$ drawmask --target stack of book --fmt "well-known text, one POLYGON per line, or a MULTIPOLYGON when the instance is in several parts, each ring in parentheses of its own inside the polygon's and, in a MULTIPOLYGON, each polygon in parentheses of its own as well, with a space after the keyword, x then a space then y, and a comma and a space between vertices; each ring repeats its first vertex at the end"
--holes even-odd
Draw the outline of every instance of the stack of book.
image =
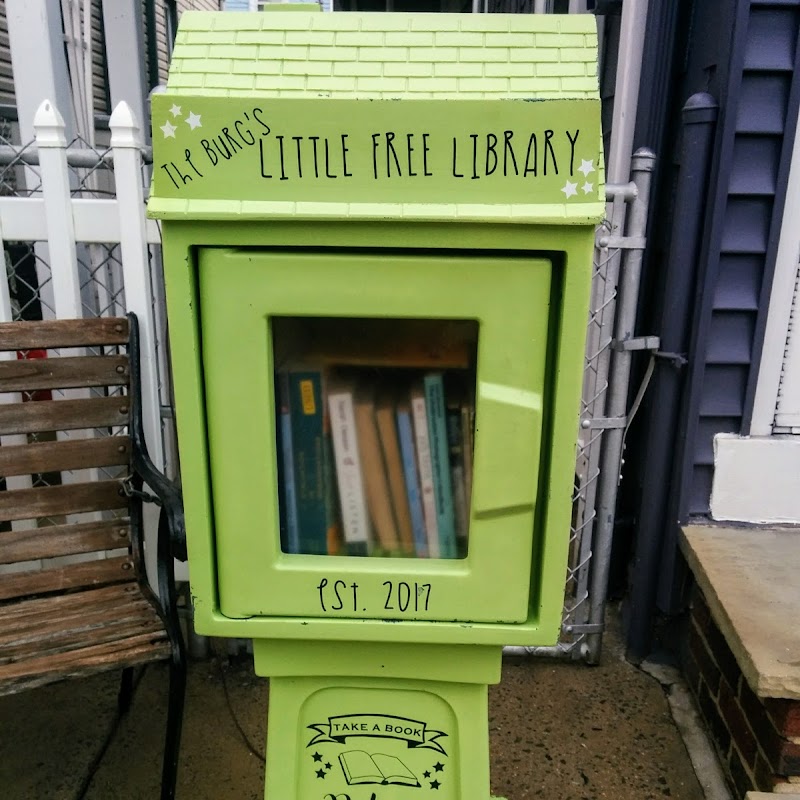
POLYGON ((366 367, 325 367, 288 366, 276 371, 279 494, 282 549, 287 553, 463 559, 467 550, 472 473, 474 401, 467 370, 381 369, 366 367))

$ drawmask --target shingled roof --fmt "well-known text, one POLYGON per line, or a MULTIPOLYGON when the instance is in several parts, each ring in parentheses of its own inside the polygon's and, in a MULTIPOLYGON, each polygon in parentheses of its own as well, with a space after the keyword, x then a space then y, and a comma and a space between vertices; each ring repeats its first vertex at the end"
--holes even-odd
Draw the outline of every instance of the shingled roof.
POLYGON ((171 63, 168 90, 171 95, 368 98, 556 99, 593 97, 597 94, 596 59, 597 39, 594 18, 589 15, 518 15, 402 13, 312 13, 273 11, 266 13, 223 13, 187 12, 182 16, 171 63))

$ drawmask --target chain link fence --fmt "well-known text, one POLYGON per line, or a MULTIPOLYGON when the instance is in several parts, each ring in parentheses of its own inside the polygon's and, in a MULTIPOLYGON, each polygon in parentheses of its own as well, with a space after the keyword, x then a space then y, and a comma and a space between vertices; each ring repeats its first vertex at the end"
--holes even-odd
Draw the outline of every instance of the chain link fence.
MULTIPOLYGON (((596 504, 600 470, 600 455, 605 431, 601 428, 585 427, 581 424, 578 437, 573 510, 561 638, 553 654, 577 659, 584 657, 588 633, 585 628, 589 621, 591 600, 589 584, 593 547, 593 533, 597 516, 596 504)), ((613 339, 613 331, 617 300, 617 289, 622 252, 619 247, 599 247, 595 249, 591 302, 588 326, 580 418, 582 422, 603 417, 609 385, 608 381, 613 339)), ((621 233, 624 225, 626 204, 611 201, 611 215, 597 228, 597 239, 613 233, 621 233)))
POLYGON ((604 625, 605 603, 613 533, 614 509, 624 446, 624 435, 647 383, 642 387, 630 413, 626 411, 630 361, 631 333, 638 300, 639 269, 644 248, 649 198, 649 177, 654 157, 649 151, 641 151, 634 157, 633 182, 623 185, 606 186, 607 217, 597 230, 577 448, 573 505, 561 635, 559 642, 554 647, 508 648, 530 654, 596 662, 599 657, 604 625))

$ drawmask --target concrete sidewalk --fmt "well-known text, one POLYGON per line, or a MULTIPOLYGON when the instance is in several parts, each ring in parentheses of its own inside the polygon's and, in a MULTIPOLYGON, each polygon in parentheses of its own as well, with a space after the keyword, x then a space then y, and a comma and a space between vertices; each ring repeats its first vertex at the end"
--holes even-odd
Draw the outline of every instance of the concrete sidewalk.
MULTIPOLYGON (((514 800, 545 798, 552 800, 655 800, 667 797, 683 800, 703 800, 703 794, 673 720, 661 684, 623 660, 618 638, 613 631, 607 635, 603 663, 598 667, 539 659, 505 659, 502 683, 490 689, 490 718, 493 793, 514 800)), ((108 731, 115 713, 118 676, 114 673, 0 698, 0 797, 4 800, 73 800, 108 731)), ((214 660, 191 664, 178 788, 178 800, 262 800, 264 764, 248 750, 230 712, 259 753, 263 754, 268 696, 267 681, 254 677, 249 658, 230 663, 214 660)), ((160 666, 148 668, 139 683, 129 715, 123 719, 85 795, 88 800, 147 800, 158 797, 166 702, 167 672, 160 666)))

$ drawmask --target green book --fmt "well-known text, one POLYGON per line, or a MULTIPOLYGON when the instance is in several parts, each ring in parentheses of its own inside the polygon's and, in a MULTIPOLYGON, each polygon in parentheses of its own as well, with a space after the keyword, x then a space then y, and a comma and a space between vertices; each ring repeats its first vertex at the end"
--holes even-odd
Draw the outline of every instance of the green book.
POLYGON ((443 375, 437 372, 427 374, 424 378, 424 386, 432 467, 435 504, 441 558, 457 558, 454 511, 449 458, 449 448, 447 432, 443 375))

